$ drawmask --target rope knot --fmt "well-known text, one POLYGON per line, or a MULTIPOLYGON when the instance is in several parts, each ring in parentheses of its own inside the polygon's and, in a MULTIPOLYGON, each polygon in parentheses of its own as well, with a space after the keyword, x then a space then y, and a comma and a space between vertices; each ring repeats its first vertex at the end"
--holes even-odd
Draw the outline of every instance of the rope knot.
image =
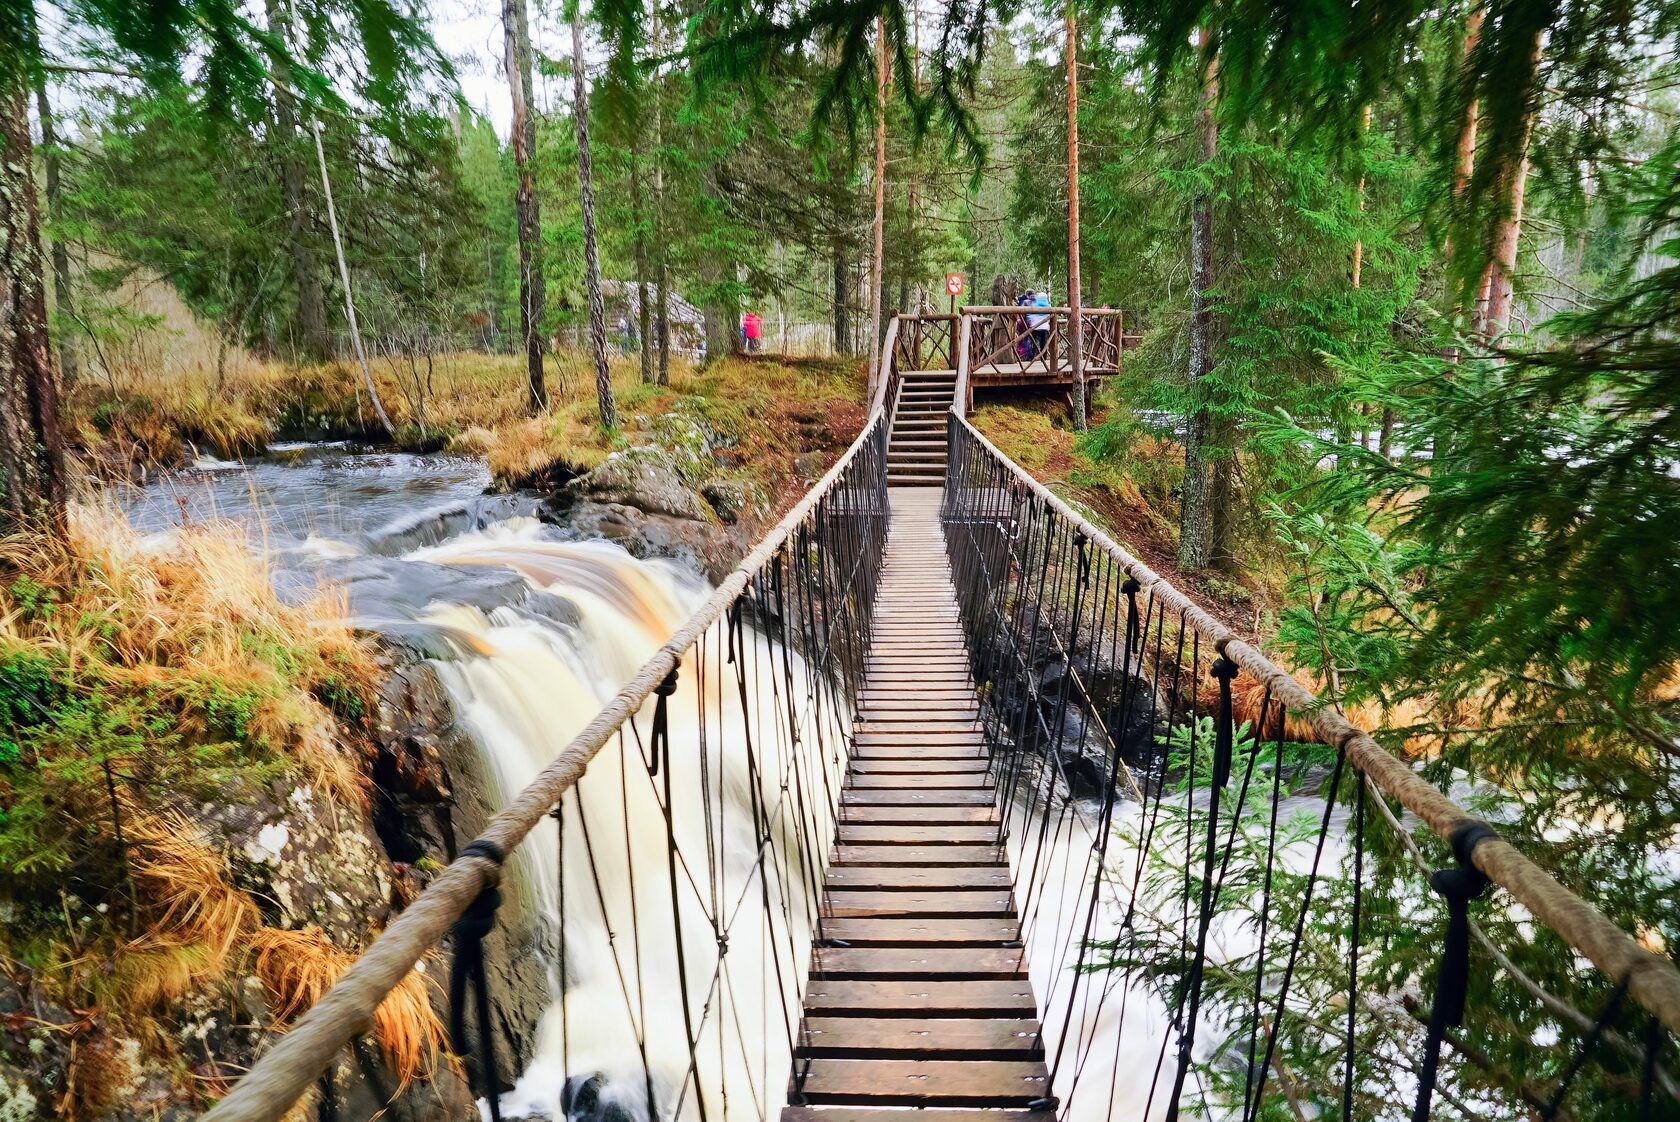
POLYGON ((1215 728, 1215 740, 1211 782, 1214 787, 1221 788, 1228 786, 1234 753, 1234 720, 1231 682, 1239 672, 1238 664, 1222 657, 1215 660, 1210 670, 1211 675, 1219 682, 1219 700, 1215 728))
POLYGON ((674 667, 654 689, 657 697, 651 729, 649 775, 656 778, 659 774, 662 754, 669 760, 669 733, 668 700, 677 688, 678 670, 674 667))
POLYGON ((1421 1073, 1419 1095, 1413 1115, 1414 1122, 1427 1122, 1437 1075, 1440 1053, 1446 1029, 1463 1024, 1469 984, 1470 902, 1482 896, 1490 882, 1486 875, 1472 863, 1474 850, 1483 841, 1498 835, 1487 823, 1467 819, 1454 828, 1449 838, 1458 865, 1433 871, 1428 879, 1432 889, 1442 896, 1448 910, 1448 922, 1442 948, 1421 1073))
POLYGON ((1139 615, 1137 596, 1142 586, 1134 576, 1127 576, 1120 588, 1127 599, 1126 650, 1128 654, 1143 647, 1143 638, 1139 633, 1139 615))
MULTIPOLYGON (((499 1090, 491 1030, 490 1001, 484 951, 484 939, 494 928, 501 897, 495 884, 486 884, 451 927, 454 949, 450 974, 450 1035, 452 1048, 460 1056, 467 1057, 473 1048, 465 1024, 467 993, 470 985, 474 997, 481 1080, 493 1122, 500 1121, 499 1090)), ((492 842, 480 838, 462 849, 461 857, 477 857, 501 867, 505 860, 503 851, 492 842)))

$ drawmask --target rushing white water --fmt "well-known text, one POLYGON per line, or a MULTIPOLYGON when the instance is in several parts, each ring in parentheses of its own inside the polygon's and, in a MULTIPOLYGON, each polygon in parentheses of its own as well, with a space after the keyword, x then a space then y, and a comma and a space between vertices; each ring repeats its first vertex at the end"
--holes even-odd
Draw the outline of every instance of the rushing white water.
MULTIPOLYGON (((653 702, 596 757, 563 807, 563 826, 548 818, 512 857, 518 896, 544 923, 542 952, 555 988, 533 1063, 501 1104, 507 1116, 671 1118, 704 1117, 774 1117, 783 1103, 816 902, 806 870, 822 860, 829 810, 818 792, 837 788, 843 763, 835 718, 811 711, 803 668, 744 627, 738 677, 720 625, 682 667, 668 708, 670 749, 656 776, 650 766, 653 702), (785 734, 789 692, 805 727, 796 747, 785 734), (754 807, 770 843, 760 849, 754 807), (700 1044, 691 1060, 689 1024, 700 1044), (828 723, 822 737, 806 719, 828 723), (745 713, 738 689, 749 685, 745 713)), ((440 605, 428 615, 463 654, 435 665, 462 719, 483 748, 500 803, 521 790, 581 729, 704 599, 707 589, 673 564, 637 561, 615 545, 543 541, 518 520, 411 555, 441 564, 509 567, 576 610, 576 623, 538 619, 514 609, 440 605)))
MULTIPOLYGON (((715 625, 683 665, 669 707, 669 761, 651 775, 652 702, 599 753, 564 804, 564 827, 547 818, 510 857, 503 895, 537 921, 531 953, 546 966, 551 990, 534 1057, 502 1104, 504 1114, 610 1122, 687 1118, 719 1119, 776 1117, 785 1097, 817 898, 843 766, 844 719, 814 701, 800 657, 768 643, 748 623, 730 660, 727 625, 715 625)), ((167 534, 180 522, 219 518, 239 524, 268 556, 281 594, 307 594, 325 581, 345 591, 356 622, 416 651, 442 653, 430 663, 480 750, 493 803, 505 804, 560 752, 711 593, 696 572, 675 562, 635 559, 615 544, 563 540, 568 532, 519 516, 535 508, 531 496, 486 496, 482 461, 295 445, 244 464, 207 461, 126 495, 128 516, 144 530, 167 534)))

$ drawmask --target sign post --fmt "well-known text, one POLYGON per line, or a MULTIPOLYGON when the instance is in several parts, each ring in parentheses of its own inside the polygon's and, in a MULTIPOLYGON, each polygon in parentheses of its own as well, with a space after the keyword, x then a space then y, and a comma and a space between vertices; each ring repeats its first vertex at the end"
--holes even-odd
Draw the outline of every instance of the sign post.
POLYGON ((947 273, 945 280, 946 290, 950 297, 950 307, 953 315, 955 312, 955 302, 957 297, 964 292, 964 276, 959 272, 947 273))

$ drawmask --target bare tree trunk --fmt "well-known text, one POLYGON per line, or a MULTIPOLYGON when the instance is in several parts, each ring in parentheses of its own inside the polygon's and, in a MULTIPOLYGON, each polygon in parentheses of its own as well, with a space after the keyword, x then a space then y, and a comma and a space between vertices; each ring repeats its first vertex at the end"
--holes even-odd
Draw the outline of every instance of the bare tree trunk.
MULTIPOLYGON (((1185 456, 1178 563, 1185 571, 1205 568, 1211 559, 1213 540, 1212 492, 1204 446, 1210 416, 1201 398, 1201 384, 1212 368, 1212 314, 1206 294, 1213 282, 1211 197, 1205 191, 1194 198, 1191 214, 1191 316, 1189 331, 1188 391, 1194 404, 1186 421, 1185 456)), ((1216 62, 1209 52, 1210 35, 1205 25, 1198 33, 1198 47, 1205 53, 1201 101, 1195 117, 1200 159, 1205 166, 1217 153, 1217 125, 1213 111, 1218 92, 1216 62)))
POLYGON ((852 354, 849 308, 850 269, 842 252, 837 247, 832 256, 833 288, 833 326, 835 351, 840 357, 852 354))
MULTIPOLYGON (((61 160, 47 82, 43 74, 37 81, 36 92, 37 108, 41 126, 46 195, 49 219, 55 221, 62 217, 61 160)), ((50 255, 53 274, 55 307, 64 321, 75 319, 75 301, 72 286, 68 249, 62 237, 55 235, 50 240, 50 255)), ((74 334, 64 329, 58 336, 59 374, 61 387, 66 389, 74 384, 77 377, 77 354, 74 334)))
MULTIPOLYGON (((656 68, 653 75, 654 91, 654 195, 657 267, 656 285, 657 293, 658 372, 657 384, 667 387, 670 383, 670 315, 668 255, 664 222, 665 214, 662 89, 659 72, 656 68)), ((663 49, 663 26, 656 7, 654 37, 656 55, 663 49)))
POLYGON ((642 382, 649 385, 655 382, 653 349, 650 345, 651 315, 648 298, 649 292, 648 276, 649 266, 645 232, 643 227, 644 214, 641 184, 640 117, 639 112, 634 126, 637 130, 636 143, 632 153, 631 197, 634 232, 633 253, 636 270, 638 349, 642 382))
MULTIPOLYGON (((1508 330, 1514 292, 1514 276, 1519 247, 1528 173, 1530 167, 1528 154, 1535 113, 1531 110, 1525 117, 1520 145, 1520 156, 1515 166, 1507 168, 1500 181, 1502 213, 1495 232, 1492 254, 1484 270, 1482 285, 1484 295, 1482 316, 1477 331, 1485 339, 1492 339, 1508 330)), ((1543 32, 1536 36, 1531 66, 1538 69, 1543 45, 1543 32)))
POLYGON ((578 154, 579 186, 585 262, 585 278, 589 315, 591 348, 594 360, 600 424, 606 429, 614 429, 618 423, 606 350, 605 314, 598 255, 594 197, 588 127, 588 107, 584 68, 581 0, 573 9, 571 26, 574 91, 574 117, 578 154))
MULTIPOLYGON (((1455 207, 1462 200, 1474 171, 1474 162, 1479 120, 1478 90, 1471 89, 1467 98, 1464 113, 1456 143, 1452 190, 1455 207)), ((1466 17, 1463 55, 1466 60, 1477 48, 1485 16, 1485 6, 1478 5, 1466 17)), ((1458 248, 1450 235, 1443 248, 1450 265, 1454 263, 1458 248)), ((1479 285, 1475 298, 1475 319, 1479 320, 1483 295, 1479 285)), ((1448 356, 1451 361, 1457 362, 1458 353, 1455 347, 1448 356)))
MULTIPOLYGON (((1356 234, 1352 255, 1351 282, 1353 289, 1361 288, 1363 257, 1363 246, 1362 237, 1356 234)), ((1363 215, 1366 208, 1366 177, 1362 165, 1356 189, 1358 213, 1363 215)), ((1361 142, 1369 131, 1372 115, 1372 107, 1368 104, 1363 107, 1361 118, 1361 142)))
POLYGON ((1087 411, 1082 330, 1083 325, 1080 256, 1080 221, 1077 57, 1078 53, 1077 13, 1074 0, 1065 0, 1065 54, 1067 117, 1068 251, 1069 356, 1071 367, 1071 389, 1073 420, 1076 431, 1083 432, 1087 427, 1087 411))
POLYGON ((60 425, 58 388, 53 369, 45 297, 38 210, 33 174, 33 147, 28 116, 28 91, 23 75, 15 69, 0 91, 0 489, 0 529, 41 528, 61 534, 68 491, 64 440, 60 425))
POLYGON ((316 119, 313 123, 314 142, 319 165, 325 202, 344 295, 346 318, 372 406, 387 435, 395 436, 394 425, 384 407, 371 374, 371 370, 359 330, 351 283, 337 221, 333 195, 322 143, 320 122, 316 119))
POLYGON ((521 332, 526 354, 529 410, 535 414, 547 407, 544 365, 546 341, 542 323, 546 300, 540 245, 540 208, 534 193, 534 180, 531 165, 536 149, 535 116, 531 108, 532 66, 528 13, 525 0, 503 0, 504 62, 509 84, 513 117, 510 137, 517 177, 516 214, 520 269, 521 332))
MULTIPOLYGON (((306 179, 295 96, 291 88, 286 55, 278 50, 270 52, 270 63, 275 85, 276 141, 280 150, 281 186, 288 214, 287 247, 293 266, 298 302, 297 317, 303 352, 314 359, 324 359, 332 355, 332 342, 328 330, 324 290, 320 275, 320 269, 308 227, 308 207, 305 195, 306 179)), ((290 44, 291 28, 285 0, 265 0, 268 31, 283 44, 290 44)))
POLYGON ((867 349, 868 390, 872 401, 878 381, 882 374, 879 350, 881 335, 882 282, 884 228, 887 59, 884 16, 877 16, 876 71, 873 247, 871 263, 870 297, 871 303, 870 332, 867 349))

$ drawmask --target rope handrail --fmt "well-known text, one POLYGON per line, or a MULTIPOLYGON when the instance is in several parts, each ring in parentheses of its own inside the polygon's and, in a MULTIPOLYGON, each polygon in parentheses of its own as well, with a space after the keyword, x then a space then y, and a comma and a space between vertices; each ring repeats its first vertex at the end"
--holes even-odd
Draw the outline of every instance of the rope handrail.
POLYGON ((960 414, 960 399, 948 414, 954 443, 960 431, 1008 470, 1014 480, 1069 523, 1093 545, 1107 553, 1142 590, 1173 608, 1215 651, 1261 683, 1278 703, 1308 715, 1311 724, 1327 743, 1337 747, 1383 793, 1395 799, 1446 842, 1474 835, 1465 856, 1484 874, 1614 982, 1621 986, 1672 1032, 1680 1033, 1680 971, 1665 957, 1649 949, 1477 818, 1429 783, 1374 738, 1215 618, 1004 454, 960 414))
POLYGON ((500 880, 501 865, 481 852, 511 854, 583 775, 591 761, 660 689, 709 629, 722 623, 752 581, 768 566, 881 431, 889 399, 892 347, 898 328, 896 317, 886 332, 883 371, 862 430, 836 462, 718 585, 711 595, 541 772, 488 822, 479 835, 374 940, 327 992, 203 1116, 204 1122, 273 1122, 283 1116, 346 1046, 373 1027, 375 1010, 485 889, 500 880))

